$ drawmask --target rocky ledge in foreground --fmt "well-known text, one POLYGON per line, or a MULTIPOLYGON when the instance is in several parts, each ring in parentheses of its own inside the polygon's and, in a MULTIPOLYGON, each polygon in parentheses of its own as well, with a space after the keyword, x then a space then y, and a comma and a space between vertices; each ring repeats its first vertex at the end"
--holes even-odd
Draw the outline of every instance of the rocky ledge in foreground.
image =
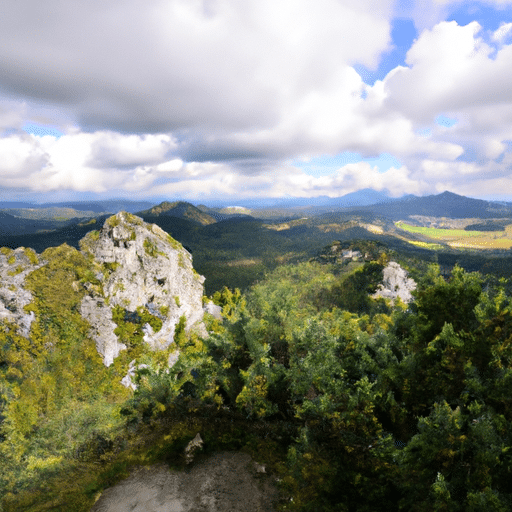
POLYGON ((181 512, 270 512, 274 510, 273 505, 279 494, 269 477, 261 473, 261 466, 255 464, 247 454, 235 452, 223 452, 214 455, 196 465, 189 471, 182 472, 171 470, 164 464, 136 468, 128 478, 104 492, 92 508, 90 512, 162 512, 166 511, 181 512))

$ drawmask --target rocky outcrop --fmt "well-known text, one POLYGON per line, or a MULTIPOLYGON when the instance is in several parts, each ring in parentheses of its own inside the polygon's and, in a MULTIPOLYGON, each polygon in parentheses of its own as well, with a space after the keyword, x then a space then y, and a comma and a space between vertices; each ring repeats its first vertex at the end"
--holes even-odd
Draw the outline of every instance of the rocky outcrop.
MULTIPOLYGON (((79 310, 81 315, 90 325, 90 335, 103 359, 105 365, 110 366, 126 345, 120 342, 115 331, 118 326, 113 317, 114 307, 118 312, 120 307, 130 322, 135 318, 140 321, 144 341, 154 350, 164 349, 173 343, 177 324, 181 322, 187 332, 195 327, 201 334, 206 335, 203 319, 203 278, 193 270, 191 254, 178 242, 156 225, 148 224, 138 217, 123 211, 107 219, 101 230, 89 232, 80 242, 81 251, 90 256, 90 271, 87 277, 73 283, 73 289, 69 293, 80 293, 81 301, 79 310), (142 325, 142 313, 157 321, 142 325)), ((24 308, 33 301, 32 293, 23 287, 28 274, 46 264, 32 249, 19 248, 15 250, 2 248, 0 252, 0 320, 18 325, 18 334, 29 338, 31 325, 35 317, 33 312, 27 313, 24 308)), ((178 355, 176 350, 169 358, 169 365, 174 364, 178 355)), ((215 308, 210 307, 212 314, 219 314, 215 308)), ((126 383, 133 386, 129 374, 126 383)))
POLYGON ((185 449, 185 460, 186 464, 191 464, 197 451, 201 450, 203 448, 204 442, 201 437, 199 433, 197 433, 194 439, 191 440, 187 445, 185 449))
POLYGON ((204 306, 204 312, 210 314, 214 319, 218 320, 222 320, 222 307, 213 303, 214 302, 208 301, 204 306))
POLYGON ((403 302, 407 303, 411 302, 413 298, 411 292, 416 289, 416 284, 414 280, 407 277, 407 273, 397 262, 389 262, 387 266, 383 269, 383 281, 379 288, 373 296, 375 298, 383 297, 394 300, 400 298, 403 302))
POLYGON ((29 335, 31 324, 35 317, 34 312, 26 313, 24 307, 31 303, 33 298, 31 292, 24 288, 25 279, 28 274, 44 265, 44 262, 40 262, 38 257, 34 251, 20 247, 13 251, 5 248, 3 248, 0 254, 0 321, 4 321, 12 323, 18 326, 18 332, 21 336, 28 337, 29 335))
POLYGON ((222 452, 202 461, 189 470, 184 472, 172 471, 164 464, 136 468, 128 478, 104 492, 92 508, 90 512, 161 512, 165 511, 188 512, 272 512, 279 495, 273 480, 258 468, 263 467, 255 464, 247 454, 232 452, 222 452))
POLYGON ((176 326, 182 317, 186 319, 186 331, 196 326, 204 335, 202 298, 204 277, 197 274, 193 268, 191 255, 178 242, 156 225, 147 224, 140 218, 124 211, 106 220, 102 231, 90 232, 80 243, 82 250, 91 254, 106 270, 99 275, 103 292, 100 296, 92 290, 82 301, 81 314, 91 325, 91 335, 95 340, 98 351, 102 354, 105 364, 109 365, 125 346, 118 341, 114 333, 115 324, 112 320, 112 307, 121 306, 126 312, 136 314, 138 308, 142 307, 162 321, 162 326, 156 333, 148 323, 144 327, 144 341, 154 350, 165 349, 173 342, 176 326))

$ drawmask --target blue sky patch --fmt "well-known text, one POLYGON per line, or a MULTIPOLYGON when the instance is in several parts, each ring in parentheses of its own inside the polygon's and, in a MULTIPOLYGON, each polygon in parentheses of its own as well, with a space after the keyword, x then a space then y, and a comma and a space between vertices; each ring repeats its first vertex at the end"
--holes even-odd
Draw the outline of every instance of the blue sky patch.
POLYGON ((497 30, 503 22, 512 22, 512 11, 510 8, 498 9, 486 4, 480 2, 470 1, 454 6, 454 10, 449 13, 446 19, 448 21, 456 21, 460 26, 464 26, 473 21, 477 21, 482 26, 484 30, 493 31, 497 30))
POLYGON ((35 123, 28 122, 23 125, 22 129, 27 133, 32 134, 38 136, 45 136, 49 135, 54 137, 59 138, 65 134, 53 126, 47 125, 43 125, 35 123))
POLYGON ((391 35, 393 47, 390 52, 382 54, 380 62, 376 70, 371 70, 360 64, 354 65, 354 68, 366 84, 373 86, 377 80, 381 80, 393 69, 400 65, 405 66, 405 59, 407 51, 409 50, 414 40, 417 36, 417 32, 412 19, 396 18, 392 21, 392 26, 391 35))
POLYGON ((444 127, 449 128, 453 126, 457 123, 457 120, 452 118, 447 117, 443 115, 438 115, 435 120, 435 122, 439 125, 444 127))
POLYGON ((384 153, 376 157, 363 158, 360 153, 350 152, 344 152, 334 156, 326 155, 319 156, 308 161, 293 161, 292 165, 303 170, 306 173, 315 177, 332 175, 338 169, 348 164, 362 162, 368 162, 372 167, 377 166, 380 173, 387 171, 390 167, 400 168, 403 164, 389 153, 384 153))
POLYGON ((424 137, 428 137, 431 136, 432 132, 432 129, 430 128, 421 128, 423 129, 419 129, 416 131, 417 135, 424 137))
POLYGON ((497 158, 494 161, 497 163, 501 163, 503 160, 506 154, 512 152, 512 140, 503 140, 502 142, 505 146, 506 148, 504 152, 497 158))

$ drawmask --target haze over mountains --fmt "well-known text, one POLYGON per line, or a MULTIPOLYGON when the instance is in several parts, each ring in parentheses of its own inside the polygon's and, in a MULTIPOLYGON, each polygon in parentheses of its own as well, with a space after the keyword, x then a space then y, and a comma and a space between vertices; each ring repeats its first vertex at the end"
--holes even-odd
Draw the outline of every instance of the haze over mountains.
POLYGON ((194 265, 206 278, 206 292, 212 293, 224 285, 242 288, 259 279, 270 269, 289 261, 298 261, 314 257, 320 249, 336 240, 374 240, 400 251, 405 251, 425 259, 445 260, 448 267, 456 262, 471 270, 495 268, 496 261, 489 262, 489 256, 500 256, 499 273, 508 273, 507 259, 512 245, 512 203, 491 202, 462 196, 448 192, 426 197, 406 196, 395 200, 369 190, 335 199, 326 198, 323 204, 286 205, 278 204, 265 208, 252 208, 242 205, 196 205, 182 201, 166 201, 156 204, 118 200, 89 203, 60 203, 56 205, 33 205, 32 209, 18 207, 0 211, 0 247, 30 247, 39 252, 65 243, 78 249, 80 240, 90 231, 98 230, 108 216, 121 210, 135 213, 147 222, 156 224, 184 245, 194 255, 194 265), (438 227, 452 228, 440 233, 427 231, 438 227), (465 230, 482 230, 477 237, 465 230))
POLYGON ((113 200, 89 202, 68 202, 39 204, 14 202, 0 202, 1 234, 15 234, 36 232, 62 227, 62 223, 124 211, 153 216, 163 215, 180 218, 206 225, 231 218, 249 215, 255 218, 288 217, 307 215, 315 215, 334 211, 355 212, 364 211, 396 220, 413 215, 458 218, 498 218, 512 216, 512 203, 488 201, 466 197, 449 192, 423 197, 408 195, 401 198, 393 198, 371 189, 366 189, 337 198, 322 197, 282 200, 274 200, 265 207, 255 202, 241 201, 238 206, 218 205, 201 205, 195 206, 186 201, 163 202, 156 204, 147 201, 113 200))

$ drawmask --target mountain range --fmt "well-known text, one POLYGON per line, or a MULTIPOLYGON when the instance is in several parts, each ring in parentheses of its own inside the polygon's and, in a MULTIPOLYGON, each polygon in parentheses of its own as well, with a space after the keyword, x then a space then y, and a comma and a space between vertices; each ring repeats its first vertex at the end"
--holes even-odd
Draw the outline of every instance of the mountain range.
POLYGON ((377 240, 392 248, 428 259, 436 258, 450 267, 456 260, 470 270, 493 268, 495 272, 506 274, 510 266, 504 261, 510 253, 512 225, 512 204, 486 201, 446 192, 424 197, 408 196, 398 199, 385 198, 382 194, 350 195, 343 200, 353 206, 341 206, 342 198, 334 205, 255 209, 239 206, 214 207, 179 201, 164 201, 157 205, 138 202, 130 203, 119 201, 88 203, 73 203, 76 209, 70 210, 70 206, 48 207, 28 210, 20 208, 0 211, 0 247, 30 247, 39 252, 65 243, 76 248, 87 233, 98 229, 110 214, 103 213, 107 208, 115 206, 130 210, 143 204, 144 208, 135 213, 147 222, 156 224, 185 246, 194 255, 194 265, 206 278, 205 286, 207 293, 212 293, 224 285, 242 288, 259 279, 270 269, 285 262, 315 257, 318 250, 335 240, 347 241, 356 239, 377 240), (468 246, 467 239, 430 239, 426 230, 438 227, 481 230, 485 233, 478 241, 475 237, 468 246), (367 205, 353 203, 364 201, 365 197, 379 202, 367 205), (54 213, 58 218, 49 219, 48 212, 54 213), (502 256, 498 260, 491 260, 488 256, 502 256), (38 212, 42 219, 26 218, 37 216, 38 212))
POLYGON ((77 219, 90 218, 124 211, 152 216, 159 216, 163 215, 185 219, 205 225, 231 218, 249 215, 261 219, 309 216, 332 212, 369 212, 392 219, 404 219, 413 215, 456 218, 499 218, 512 216, 512 203, 508 203, 470 198, 445 191, 440 194, 420 197, 409 195, 398 198, 392 198, 383 193, 368 188, 336 198, 323 197, 274 200, 273 204, 264 207, 255 202, 240 201, 240 205, 236 206, 223 205, 209 206, 202 204, 197 206, 185 201, 165 201, 156 205, 148 201, 112 200, 89 202, 70 202, 39 204, 15 202, 0 202, 1 224, 2 233, 35 232, 62 227, 62 222, 77 219))

